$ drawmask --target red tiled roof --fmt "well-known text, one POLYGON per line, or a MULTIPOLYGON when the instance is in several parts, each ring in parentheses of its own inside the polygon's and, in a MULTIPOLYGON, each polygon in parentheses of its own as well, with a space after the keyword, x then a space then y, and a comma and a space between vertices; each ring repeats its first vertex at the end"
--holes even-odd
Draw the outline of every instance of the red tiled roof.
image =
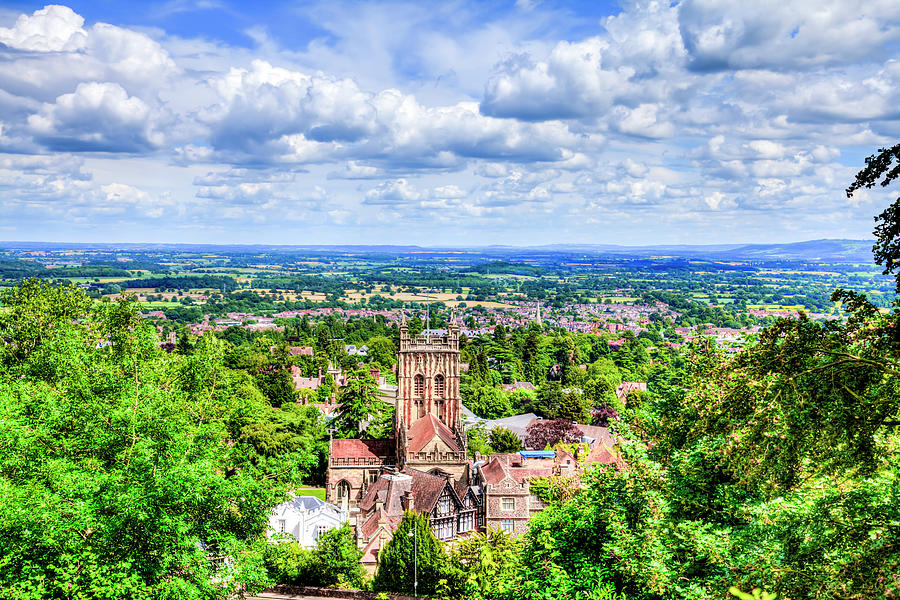
POLYGON ((622 402, 626 402, 627 394, 633 391, 647 391, 647 384, 644 382, 622 382, 617 388, 615 392, 617 396, 622 402))
MULTIPOLYGON (((363 549, 363 554, 359 561, 363 563, 377 563, 379 553, 382 548, 382 535, 374 535, 378 530, 377 525, 379 520, 375 518, 376 527, 373 529, 373 536, 368 542, 363 549)), ((393 533, 396 529, 400 519, 388 519, 388 526, 385 531, 385 536, 384 543, 388 542, 392 539, 393 533)))
POLYGON ((625 469, 625 462, 618 454, 601 444, 596 447, 584 460, 584 463, 589 465, 594 464, 615 464, 620 468, 625 469))
POLYGON ((393 451, 393 440, 389 439, 370 440, 350 439, 336 439, 332 441, 331 456, 335 458, 385 458, 391 455, 393 451))
POLYGON ((516 482, 521 484, 528 479, 539 477, 548 477, 554 475, 554 470, 553 466, 549 466, 545 467, 510 467, 507 469, 509 473, 516 482))
POLYGON ((362 525, 360 528, 360 532, 363 538, 367 540, 371 538, 378 529, 378 525, 384 514, 384 510, 375 510, 362 525))
POLYGON ((415 422, 408 430, 409 446, 409 452, 421 452, 425 446, 438 436, 452 449, 458 452, 462 451, 453 432, 443 423, 430 413, 424 416, 415 422))
POLYGON ((481 467, 481 472, 485 483, 494 485, 499 483, 507 477, 508 473, 505 466, 503 464, 496 456, 491 461, 481 467))

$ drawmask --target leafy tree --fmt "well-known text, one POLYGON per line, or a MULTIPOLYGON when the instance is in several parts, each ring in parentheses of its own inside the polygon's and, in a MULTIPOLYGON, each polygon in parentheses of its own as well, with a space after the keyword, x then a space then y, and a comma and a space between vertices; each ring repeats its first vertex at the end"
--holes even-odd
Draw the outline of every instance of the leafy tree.
MULTIPOLYGON (((896 290, 900 292, 900 242, 900 197, 891 204, 891 205, 875 218, 876 224, 874 232, 876 242, 873 247, 875 262, 884 267, 883 275, 894 274, 897 281, 896 290)), ((866 158, 866 167, 857 173, 855 180, 846 190, 847 198, 852 197, 855 192, 863 188, 870 189, 877 184, 886 187, 900 176, 900 143, 888 148, 881 148, 877 153, 866 158)))
POLYGON ((442 544, 433 534, 428 515, 406 510, 392 538, 380 553, 378 570, 373 581, 373 586, 376 591, 411 593, 417 591, 424 595, 435 594, 441 587, 445 587, 452 576, 447 555, 442 544), (418 587, 413 586, 417 579, 418 587))
POLYGON ((494 450, 490 447, 489 434, 483 422, 478 422, 467 427, 466 428, 468 454, 473 457, 477 451, 483 456, 486 456, 494 450))
POLYGON ((295 402, 299 399, 299 394, 295 388, 290 369, 273 366, 269 366, 258 370, 253 376, 258 387, 268 399, 271 404, 276 407, 295 402))
POLYGON ((91 300, 74 285, 58 286, 33 278, 24 281, 21 285, 0 290, 0 302, 6 310, 0 313, 0 339, 6 340, 5 344, 0 345, 0 351, 4 364, 13 365, 27 361, 32 354, 40 349, 45 341, 53 336, 53 328, 59 323, 65 323, 82 315, 91 306, 91 300))
POLYGON ((507 453, 519 452, 522 448, 522 441, 517 435, 507 428, 501 427, 495 427, 491 432, 489 437, 490 445, 494 452, 507 453))
POLYGON ((367 342, 368 350, 368 357, 373 361, 385 368, 389 369, 397 362, 397 350, 393 340, 385 336, 379 336, 371 339, 367 342))
MULTIPOLYGON (((270 408, 246 376, 223 366, 221 341, 203 337, 191 356, 162 353, 153 326, 142 319, 130 298, 91 306, 81 291, 29 282, 2 295, 6 311, 1 315, 3 368, 0 375, 0 588, 10 598, 188 597, 225 598, 239 585, 254 591, 267 582, 258 547, 270 507, 283 497, 285 483, 247 460, 231 441, 248 418, 270 408), (232 565, 219 567, 209 559, 213 555, 233 557, 232 565), (25 315, 43 324, 41 331, 35 331, 25 315)), ((281 470, 287 465, 273 461, 265 467, 281 470)))
POLYGON ((560 442, 565 443, 572 443, 581 441, 582 435, 579 429, 575 426, 571 420, 563 419, 555 419, 532 422, 526 430, 525 446, 529 448, 540 449, 553 446, 560 442))
POLYGON ((500 390, 493 387, 483 386, 476 386, 462 390, 460 390, 465 392, 464 400, 467 407, 474 412, 478 417, 489 419, 495 419, 513 415, 515 412, 508 396, 500 390))
POLYGON ((468 374, 474 385, 491 385, 490 370, 488 366, 487 354, 482 350, 475 352, 469 365, 468 374))
POLYGON ((552 419, 556 418, 561 407, 566 401, 565 395, 563 394, 561 385, 555 381, 547 381, 538 387, 536 401, 533 407, 535 413, 543 417, 552 419))
POLYGON ((317 538, 316 547, 310 550, 303 547, 295 541, 280 541, 276 544, 268 544, 264 551, 264 563, 272 579, 277 583, 284 584, 325 587, 357 588, 362 587, 364 572, 360 563, 361 552, 356 545, 352 529, 347 523, 339 527, 328 530, 317 538))
POLYGON ((346 523, 340 527, 328 530, 318 537, 316 547, 313 553, 313 558, 318 570, 318 581, 315 585, 327 587, 359 587, 363 584, 364 571, 359 561, 362 555, 355 542, 353 529, 346 523))
POLYGON ((351 372, 348 376, 346 385, 341 388, 340 395, 340 407, 333 423, 337 429, 339 436, 351 438, 363 435, 372 438, 385 437, 386 429, 390 426, 392 417, 391 406, 380 399, 377 393, 377 384, 371 374, 365 369, 358 369, 351 372))
POLYGON ((476 532, 460 540, 450 548, 450 565, 461 574, 457 579, 458 593, 464 597, 474 600, 504 599, 513 596, 519 572, 519 564, 523 543, 522 537, 513 537, 509 532, 488 527, 484 532, 476 532))
POLYGON ((588 413, 582 391, 577 389, 570 389, 562 393, 562 398, 556 409, 555 414, 557 418, 565 419, 576 422, 585 422, 588 417, 588 413))

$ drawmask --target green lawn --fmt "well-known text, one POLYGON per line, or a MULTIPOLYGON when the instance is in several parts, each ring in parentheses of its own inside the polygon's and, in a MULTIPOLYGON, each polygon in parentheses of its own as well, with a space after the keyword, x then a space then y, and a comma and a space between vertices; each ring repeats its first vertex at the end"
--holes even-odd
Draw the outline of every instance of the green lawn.
POLYGON ((313 496, 318 498, 324 501, 326 498, 326 490, 323 488, 299 488, 295 490, 295 494, 302 496, 313 496))

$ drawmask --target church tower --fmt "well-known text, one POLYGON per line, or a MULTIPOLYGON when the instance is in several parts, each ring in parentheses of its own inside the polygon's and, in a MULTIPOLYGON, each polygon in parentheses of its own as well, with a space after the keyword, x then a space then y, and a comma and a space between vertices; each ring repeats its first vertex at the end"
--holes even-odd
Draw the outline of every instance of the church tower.
POLYGON ((466 442, 462 424, 461 404, 459 384, 460 379, 459 322, 454 312, 447 332, 441 335, 432 335, 427 332, 411 337, 405 317, 401 319, 398 364, 398 386, 394 427, 398 465, 408 465, 425 470, 430 468, 460 477, 459 469, 453 467, 466 462, 466 442))
POLYGON ((404 317, 400 326, 400 344, 398 360, 397 414, 408 427, 427 414, 432 414, 440 421, 452 429, 458 426, 462 416, 460 411, 459 372, 459 324, 454 313, 447 333, 441 336, 422 334, 411 337, 404 317))

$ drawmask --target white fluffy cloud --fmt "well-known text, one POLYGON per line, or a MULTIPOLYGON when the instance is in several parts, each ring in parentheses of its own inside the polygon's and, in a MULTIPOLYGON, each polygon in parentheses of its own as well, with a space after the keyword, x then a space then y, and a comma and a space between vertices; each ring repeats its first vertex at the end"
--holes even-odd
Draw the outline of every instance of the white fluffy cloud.
POLYGON ((44 52, 72 51, 82 49, 87 43, 87 32, 83 29, 84 19, 69 8, 58 5, 49 5, 44 8, 36 11, 31 15, 20 15, 12 27, 0 27, 0 43, 16 49, 44 52))
POLYGON ((900 40, 900 4, 892 0, 799 0, 795 1, 765 0, 753 2, 710 0, 688 0, 680 5, 679 22, 685 46, 690 54, 692 66, 697 69, 760 69, 785 70, 833 65, 849 64, 879 56, 883 58, 892 55, 891 44, 900 40))
POLYGON ((356 161, 363 159, 391 168, 457 169, 468 159, 476 158, 527 161, 554 161, 569 158, 571 150, 591 143, 587 136, 573 134, 564 124, 556 122, 532 124, 482 116, 475 102, 464 102, 449 106, 427 107, 418 102, 415 97, 390 89, 375 93, 364 93, 352 80, 339 80, 319 74, 314 76, 282 68, 257 60, 247 69, 232 68, 225 76, 209 82, 220 96, 220 102, 204 108, 198 116, 209 129, 211 142, 223 160, 243 161, 250 155, 275 162, 319 162, 348 159, 356 166, 349 175, 366 174, 356 161))
POLYGON ((881 195, 866 195, 852 220, 842 191, 854 170, 848 163, 900 135, 900 4, 891 1, 737 2, 640 0, 624 2, 618 14, 582 15, 539 2, 516 7, 459 4, 429 9, 410 4, 388 11, 377 5, 309 4, 293 8, 306 21, 301 40, 289 47, 263 15, 244 14, 252 44, 170 34, 161 21, 139 27, 88 21, 68 7, 52 5, 21 15, 0 13, 0 222, 36 224, 42 211, 63 223, 160 218, 177 214, 183 227, 217 226, 220 233, 242 221, 260 226, 281 223, 357 228, 361 241, 380 241, 375 224, 410 222, 432 244, 436 235, 531 237, 553 225, 595 242, 596 224, 628 220, 645 237, 703 232, 713 222, 770 224, 714 230, 716 235, 776 235, 784 222, 831 228, 808 236, 865 235, 881 195), (159 185, 142 178, 147 170, 166 172, 159 185))
POLYGON ((137 152, 151 149, 162 144, 164 136, 154 129, 150 107, 138 98, 129 96, 122 86, 115 83, 80 83, 74 92, 59 96, 53 104, 45 104, 39 112, 28 117, 28 126, 38 139, 52 149, 66 151, 78 150, 122 152, 137 152))

